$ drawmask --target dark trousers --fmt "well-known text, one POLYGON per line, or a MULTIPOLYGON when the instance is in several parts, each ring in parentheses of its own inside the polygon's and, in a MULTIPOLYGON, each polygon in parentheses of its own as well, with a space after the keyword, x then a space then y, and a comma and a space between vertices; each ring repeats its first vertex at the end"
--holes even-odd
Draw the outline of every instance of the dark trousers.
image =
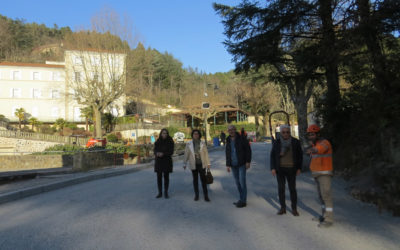
POLYGON ((204 197, 208 197, 208 193, 205 174, 205 169, 203 169, 202 165, 200 165, 196 164, 196 169, 194 170, 192 170, 193 180, 193 184, 195 195, 197 196, 199 195, 198 178, 199 173, 202 186, 204 197))
POLYGON ((278 171, 277 170, 278 191, 280 204, 282 209, 286 209, 285 196, 285 188, 286 180, 287 180, 289 188, 290 193, 291 205, 292 209, 297 209, 297 201, 296 180, 296 171, 297 171, 294 167, 288 168, 280 167, 278 171))
POLYGON ((166 194, 168 192, 169 182, 169 172, 163 172, 159 171, 161 172, 157 172, 157 178, 158 190, 161 195, 162 193, 162 177, 164 174, 164 190, 166 194))

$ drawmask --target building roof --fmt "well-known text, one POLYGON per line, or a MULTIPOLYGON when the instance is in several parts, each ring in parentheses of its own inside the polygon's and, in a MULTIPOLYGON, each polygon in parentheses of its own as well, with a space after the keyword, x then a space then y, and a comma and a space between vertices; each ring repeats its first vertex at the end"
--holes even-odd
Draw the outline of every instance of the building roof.
POLYGON ((238 111, 243 113, 250 114, 249 113, 237 107, 233 104, 227 103, 210 103, 211 106, 210 109, 202 109, 201 105, 195 105, 183 107, 181 112, 175 113, 178 114, 188 114, 195 113, 200 114, 212 111, 217 113, 224 112, 231 112, 238 111))
POLYGON ((11 62, 0 62, 0 66, 14 66, 31 67, 37 67, 54 68, 65 68, 65 66, 63 65, 46 64, 42 63, 29 63, 11 62))
POLYGON ((81 49, 75 48, 71 48, 73 49, 66 49, 65 51, 71 51, 86 52, 90 52, 103 53, 116 54, 120 54, 125 55, 127 54, 122 51, 115 50, 115 51, 103 49, 91 48, 85 48, 81 49))

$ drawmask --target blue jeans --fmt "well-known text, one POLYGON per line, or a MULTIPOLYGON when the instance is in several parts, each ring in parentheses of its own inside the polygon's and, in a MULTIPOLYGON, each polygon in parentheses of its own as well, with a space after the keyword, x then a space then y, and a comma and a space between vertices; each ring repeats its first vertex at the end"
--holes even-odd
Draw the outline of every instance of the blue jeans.
POLYGON ((247 199, 247 195, 246 178, 246 168, 244 164, 243 166, 237 167, 233 167, 231 168, 240 196, 240 201, 246 203, 247 199))

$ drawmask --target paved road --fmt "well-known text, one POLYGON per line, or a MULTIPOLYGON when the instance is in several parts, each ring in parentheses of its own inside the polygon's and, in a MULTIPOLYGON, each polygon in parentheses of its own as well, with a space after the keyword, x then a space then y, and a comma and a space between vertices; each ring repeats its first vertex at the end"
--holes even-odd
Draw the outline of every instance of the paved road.
POLYGON ((400 249, 400 218, 394 218, 387 213, 379 215, 375 207, 356 201, 350 197, 344 189, 345 183, 339 180, 334 183, 336 223, 331 229, 320 229, 311 219, 319 210, 312 178, 306 173, 298 179, 299 206, 300 218, 290 215, 276 216, 278 205, 276 183, 267 170, 267 163, 270 144, 253 144, 254 163, 248 173, 248 207, 239 209, 231 204, 238 199, 232 176, 226 172, 223 152, 210 153, 215 181, 210 187, 211 204, 202 200, 195 202, 193 196, 191 174, 188 170, 184 171, 181 163, 175 163, 175 172, 171 175, 170 200, 155 199, 156 191, 155 174, 151 169, 116 177, 89 182, 12 202, 0 206, 0 249, 347 249, 400 249))

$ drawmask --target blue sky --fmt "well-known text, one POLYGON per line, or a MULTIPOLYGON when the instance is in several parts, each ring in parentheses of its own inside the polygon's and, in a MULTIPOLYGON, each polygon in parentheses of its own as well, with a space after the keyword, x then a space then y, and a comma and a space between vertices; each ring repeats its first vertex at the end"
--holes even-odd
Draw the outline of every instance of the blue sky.
POLYGON ((12 1, 2 1, 0 8, 0 14, 14 19, 19 18, 24 19, 29 22, 43 23, 51 28, 56 23, 59 27, 68 26, 74 29, 81 27, 89 27, 92 16, 105 8, 111 8, 122 16, 128 16, 145 47, 152 47, 163 53, 167 51, 183 63, 185 68, 190 66, 206 73, 226 72, 234 68, 232 57, 226 50, 222 43, 225 39, 220 17, 216 15, 212 7, 213 2, 236 6, 241 0, 133 0, 116 0, 112 1, 94 0, 71 0, 67 1, 61 0, 24 0, 14 0, 12 1))

